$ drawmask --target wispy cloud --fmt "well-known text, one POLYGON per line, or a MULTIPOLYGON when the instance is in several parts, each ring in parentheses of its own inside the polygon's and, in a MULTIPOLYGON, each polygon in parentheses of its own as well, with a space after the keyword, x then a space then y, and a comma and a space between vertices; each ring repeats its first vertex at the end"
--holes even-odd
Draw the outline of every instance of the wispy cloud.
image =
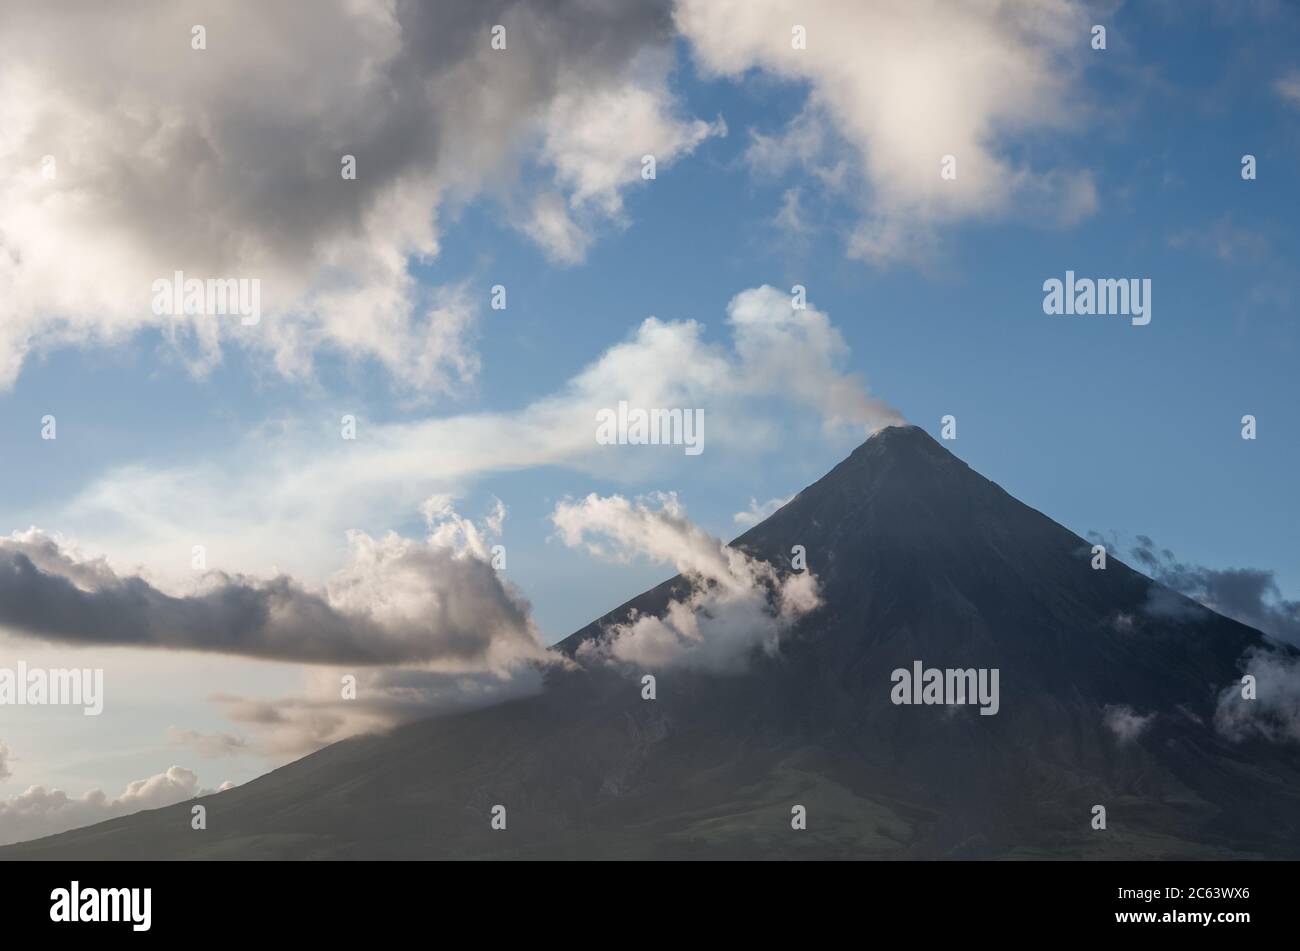
POLYGON ((1229 212, 1217 219, 1197 228, 1180 230, 1169 236, 1169 246, 1178 249, 1193 249, 1212 256, 1223 262, 1241 263, 1248 262, 1263 263, 1270 253, 1270 244, 1266 237, 1257 230, 1240 225, 1229 212))
POLYGON ((249 744, 245 738, 224 732, 204 733, 171 726, 167 732, 168 741, 174 746, 190 749, 203 758, 218 758, 242 755, 248 751, 249 744))
POLYGON ((334 742, 362 733, 381 732, 414 720, 477 709, 536 694, 544 688, 542 669, 537 665, 525 665, 499 671, 467 671, 448 673, 408 667, 387 667, 363 669, 315 668, 308 673, 303 689, 294 695, 260 696, 222 692, 209 697, 224 717, 250 733, 248 750, 276 761, 296 758, 334 742), (342 686, 345 677, 355 679, 355 688, 345 692, 342 686))
POLYGON ((1115 736, 1121 745, 1133 743, 1146 731, 1155 718, 1155 714, 1140 715, 1129 705, 1107 705, 1103 711, 1103 723, 1115 736))
POLYGON ((761 504, 752 498, 748 510, 734 513, 733 520, 738 527, 747 529, 766 519, 790 501, 793 496, 782 498, 772 498, 761 504))
POLYGON ((475 481, 493 473, 558 465, 604 477, 681 464, 681 452, 655 454, 654 447, 601 447, 595 439, 597 413, 624 400, 637 407, 701 407, 708 422, 708 450, 739 458, 770 452, 779 443, 771 415, 756 408, 778 408, 817 423, 832 436, 858 436, 902 419, 895 409, 871 393, 864 379, 842 369, 849 352, 835 323, 812 304, 798 311, 787 293, 765 285, 738 293, 727 309, 725 341, 711 343, 701 322, 648 318, 555 391, 516 410, 432 417, 397 423, 359 422, 357 440, 340 440, 338 429, 294 429, 256 436, 208 463, 159 468, 132 467, 109 470, 68 503, 51 508, 47 519, 76 527, 78 541, 110 553, 115 563, 146 564, 164 580, 188 573, 188 562, 162 561, 159 553, 187 553, 196 541, 206 544, 213 564, 267 572, 273 564, 301 577, 328 578, 344 534, 358 526, 399 525, 429 494, 464 494, 475 481))
MULTIPOLYGON (((1160 547, 1148 536, 1138 535, 1130 553, 1141 568, 1162 585, 1211 609, 1281 640, 1300 645, 1300 601, 1292 601, 1283 597, 1274 572, 1266 569, 1250 568, 1217 569, 1181 561, 1169 549, 1160 547)), ((1152 601, 1151 610, 1175 609, 1172 599, 1152 601)))
POLYGON ((674 494, 632 501, 620 496, 592 496, 559 504, 551 517, 564 543, 583 547, 598 557, 621 559, 641 557, 673 566, 690 584, 690 593, 671 602, 662 616, 639 615, 614 626, 579 647, 578 659, 605 659, 652 669, 682 665, 730 674, 745 669, 754 651, 776 652, 782 634, 821 603, 816 577, 808 572, 779 573, 774 566, 724 544, 690 522, 674 494))

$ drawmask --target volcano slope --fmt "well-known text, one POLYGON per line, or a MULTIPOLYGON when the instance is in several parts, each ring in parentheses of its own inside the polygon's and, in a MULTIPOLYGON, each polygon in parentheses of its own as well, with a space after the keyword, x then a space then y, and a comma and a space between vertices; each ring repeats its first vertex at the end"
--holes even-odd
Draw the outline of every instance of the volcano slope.
MULTIPOLYGON (((804 545, 824 603, 785 635, 776 654, 757 653, 740 675, 719 676, 676 667, 657 671, 657 699, 642 700, 641 672, 590 661, 548 674, 545 690, 534 697, 343 741, 237 788, 205 798, 207 830, 191 831, 189 802, 2 849, 0 858, 1180 858, 1300 856, 1300 761, 1295 744, 1223 736, 1214 723, 1222 692, 1241 682, 1243 655, 1263 649, 1289 660, 1295 652, 1166 589, 1111 557, 1103 571, 1092 568, 1091 545, 974 472, 917 427, 891 427, 870 438, 837 467, 732 544, 788 572, 792 546, 804 545), (1000 693, 997 715, 982 715, 975 705, 895 705, 891 672, 925 667, 998 669, 1000 693), (506 806, 507 829, 490 826, 495 805, 506 806), (806 810, 806 829, 791 828, 796 805, 806 810), (1105 807, 1105 829, 1094 828, 1095 806, 1105 807)), ((582 660, 578 647, 638 613, 656 615, 691 586, 680 576, 648 591, 561 642, 555 650, 582 660)))

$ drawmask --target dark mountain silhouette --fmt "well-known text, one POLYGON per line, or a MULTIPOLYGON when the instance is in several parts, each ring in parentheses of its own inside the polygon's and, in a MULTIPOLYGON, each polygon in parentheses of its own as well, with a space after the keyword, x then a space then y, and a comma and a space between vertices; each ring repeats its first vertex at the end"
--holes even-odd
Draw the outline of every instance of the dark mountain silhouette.
MULTIPOLYGON (((674 669, 658 672, 658 699, 641 700, 639 678, 600 665, 552 675, 540 696, 344 741, 228 792, 206 798, 208 830, 191 832, 189 802, 0 850, 2 858, 699 857, 951 858, 956 857, 1275 857, 1300 855, 1300 767, 1293 746, 1223 739, 1212 725, 1218 692, 1239 679, 1242 654, 1267 642, 1258 632, 1189 602, 1111 557, 1105 571, 1091 568, 1091 545, 974 472, 918 428, 893 427, 876 434, 820 480, 733 544, 788 571, 793 545, 803 545, 825 602, 785 637, 778 656, 757 655, 744 675, 715 676, 674 669), (998 668, 1001 708, 983 717, 976 706, 902 706, 891 703, 891 672, 917 662, 940 668, 998 668), (1135 736, 1121 738, 1106 717, 1124 708, 1149 721, 1135 736), (507 830, 490 829, 490 810, 507 806, 507 830), (807 830, 791 829, 792 806, 807 808, 807 830), (1107 808, 1107 829, 1090 827, 1097 804, 1107 808)), ((645 593, 556 645, 568 653, 633 612, 659 613, 687 584, 677 577, 645 593)))

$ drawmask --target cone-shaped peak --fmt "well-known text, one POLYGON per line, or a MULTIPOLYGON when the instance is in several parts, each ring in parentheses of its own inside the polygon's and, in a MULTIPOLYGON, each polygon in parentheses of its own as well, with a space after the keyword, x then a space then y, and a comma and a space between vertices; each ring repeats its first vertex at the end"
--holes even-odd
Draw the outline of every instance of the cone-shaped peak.
POLYGON ((930 454, 949 454, 930 434, 920 427, 912 424, 903 424, 883 427, 875 432, 855 450, 855 454, 861 452, 892 453, 920 452, 930 454))
POLYGON ((918 425, 907 423, 884 426, 872 433, 865 442, 879 441, 885 443, 912 440, 923 437, 933 442, 932 438, 918 425))
POLYGON ((957 491, 955 482, 987 482, 923 429, 914 425, 897 425, 883 428, 873 434, 824 477, 801 494, 829 491, 857 495, 864 493, 875 494, 883 490, 890 494, 895 491, 910 495, 920 492, 943 494, 957 491))

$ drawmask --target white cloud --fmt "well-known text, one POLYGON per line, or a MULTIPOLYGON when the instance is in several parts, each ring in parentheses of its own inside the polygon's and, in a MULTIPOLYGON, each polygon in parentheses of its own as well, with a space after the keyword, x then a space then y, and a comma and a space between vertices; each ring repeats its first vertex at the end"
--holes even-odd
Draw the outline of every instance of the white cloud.
POLYGON ((9 765, 9 759, 11 755, 10 748, 2 741, 0 741, 0 780, 8 779, 13 774, 9 765))
MULTIPOLYGON (((61 790, 34 784, 24 792, 0 801, 0 845, 30 840, 145 810, 159 808, 212 793, 199 787, 197 774, 180 766, 172 766, 167 771, 129 784, 120 796, 112 799, 99 789, 88 791, 76 799, 61 790)), ((228 781, 220 789, 230 788, 228 781)))
MULTIPOLYGON (((451 393, 478 369, 469 337, 478 311, 462 287, 429 292, 410 275, 407 265, 440 252, 439 212, 484 191, 506 194, 528 155, 550 171, 579 207, 593 205, 605 216, 621 209, 619 189, 639 179, 626 161, 632 151, 660 151, 665 162, 686 154, 715 127, 681 117, 666 84, 671 65, 671 21, 662 2, 560 2, 543 6, 467 0, 434 4, 324 0, 208 4, 179 0, 133 17, 105 5, 10 4, 0 40, 0 197, 0 389, 13 384, 30 352, 76 343, 117 344, 146 328, 161 328, 199 372, 218 362, 227 340, 264 352, 289 377, 309 374, 321 349, 379 363, 401 387, 428 393, 451 393), (151 283, 180 269, 189 277, 259 279, 264 319, 248 328, 228 317, 162 318, 151 312, 151 283), (508 50, 492 51, 489 28, 500 21, 509 27, 508 50), (207 49, 191 49, 191 26, 205 26, 207 49), (357 159, 355 181, 340 176, 343 155, 357 159)), ((553 218, 533 226, 536 238, 562 258, 579 259, 590 238, 553 218)))
POLYGON ((919 258, 932 248, 938 227, 965 219, 998 215, 1017 202, 1036 217, 1054 217, 1068 223, 1093 212, 1097 196, 1089 174, 1079 170, 1038 171, 1011 159, 1009 146, 1019 137, 1072 125, 1074 104, 1067 93, 1080 66, 1072 54, 1087 50, 1088 25, 1083 6, 1073 0, 1026 0, 1017 4, 984 0, 955 4, 926 0, 828 0, 795 8, 781 0, 677 0, 676 20, 702 66, 713 74, 739 78, 754 68, 810 88, 805 110, 781 137, 757 137, 751 159, 757 166, 778 167, 793 158, 809 166, 823 180, 839 179, 829 126, 853 157, 856 175, 868 185, 868 199, 849 250, 852 255, 877 262, 919 258), (956 156, 957 179, 940 178, 941 159, 956 156), (792 30, 797 24, 806 30, 807 49, 792 49, 792 30))
POLYGON ((679 117, 667 86, 672 59, 665 49, 643 52, 619 82, 593 91, 585 80, 579 80, 552 101, 547 115, 543 159, 554 167, 556 180, 569 191, 574 205, 597 205, 606 215, 615 216, 622 212, 621 190, 628 182, 642 179, 643 156, 653 155, 657 167, 667 166, 711 136, 725 135, 726 125, 720 119, 712 123, 679 117))
POLYGON ((1155 718, 1155 714, 1139 715, 1130 705, 1107 705, 1103 711, 1103 723, 1115 736, 1121 745, 1132 743, 1148 728, 1155 718))
POLYGON ((821 605, 817 581, 809 571, 780 575, 773 566, 728 546, 691 523, 673 494, 633 502, 620 496, 600 497, 593 494, 581 500, 559 503, 551 517, 563 541, 569 546, 585 546, 593 555, 618 559, 641 557, 672 565, 691 585, 690 594, 672 601, 662 617, 641 615, 607 629, 600 640, 588 641, 579 647, 578 659, 606 659, 652 669, 681 665, 725 673, 743 671, 755 649, 775 654, 782 635, 802 616, 821 605))
POLYGON ((546 192, 536 196, 519 226, 526 235, 543 249, 552 261, 568 265, 580 263, 584 259, 590 244, 590 236, 573 219, 563 196, 555 192, 546 192))
POLYGON ((789 243, 804 242, 812 229, 805 219, 805 213, 801 206, 802 194, 800 188, 789 188, 783 194, 781 206, 772 222, 789 243))
POLYGON ((665 48, 641 51, 629 64, 623 76, 607 85, 593 87, 585 77, 577 77, 550 102, 543 124, 543 141, 539 161, 552 169, 556 186, 568 194, 567 203, 558 191, 538 195, 521 226, 525 233, 546 250, 552 259, 567 264, 580 262, 585 256, 592 234, 603 221, 623 222, 623 191, 629 184, 643 182, 643 158, 653 156, 656 176, 711 136, 726 135, 726 125, 720 118, 713 123, 681 117, 667 84, 673 58, 665 48))
POLYGON ((261 434, 219 460, 202 465, 159 469, 132 467, 111 471, 46 516, 88 547, 112 553, 116 564, 147 564, 152 581, 163 588, 186 582, 191 544, 205 543, 210 565, 267 573, 274 564, 298 577, 324 580, 349 553, 340 550, 339 539, 359 525, 394 525, 434 493, 464 494, 469 484, 489 473, 557 464, 602 475, 682 460, 681 450, 598 445, 595 441, 596 413, 625 399, 633 406, 704 408, 709 432, 708 449, 740 454, 769 450, 776 442, 769 417, 755 409, 769 400, 803 411, 833 430, 863 434, 901 419, 896 411, 870 394, 863 380, 840 369, 848 349, 828 316, 811 306, 795 311, 788 295, 768 286, 737 294, 727 312, 728 343, 708 343, 700 323, 646 318, 629 339, 610 348, 555 392, 516 411, 426 418, 412 422, 361 425, 356 441, 339 440, 337 429, 261 434))
POLYGON ((1215 714, 1215 727, 1225 737, 1236 742, 1255 737, 1277 742, 1291 741, 1300 742, 1300 656, 1271 650, 1256 649, 1248 652, 1244 658, 1244 671, 1255 678, 1255 700, 1242 697, 1243 685, 1239 682, 1227 686, 1220 693, 1215 714))
POLYGON ((653 156, 656 175, 696 149, 706 138, 726 135, 726 123, 720 118, 711 123, 682 116, 667 83, 673 60, 667 49, 647 49, 638 54, 620 77, 604 86, 593 86, 586 77, 576 76, 551 102, 542 121, 542 141, 537 161, 551 170, 555 188, 537 193, 516 225, 556 263, 570 265, 582 262, 602 224, 625 224, 623 193, 632 184, 644 185, 643 158, 653 156))
POLYGON ((732 518, 737 526, 747 529, 753 527, 773 514, 790 501, 793 496, 782 498, 772 498, 760 505, 753 497, 748 510, 735 513, 732 518))

